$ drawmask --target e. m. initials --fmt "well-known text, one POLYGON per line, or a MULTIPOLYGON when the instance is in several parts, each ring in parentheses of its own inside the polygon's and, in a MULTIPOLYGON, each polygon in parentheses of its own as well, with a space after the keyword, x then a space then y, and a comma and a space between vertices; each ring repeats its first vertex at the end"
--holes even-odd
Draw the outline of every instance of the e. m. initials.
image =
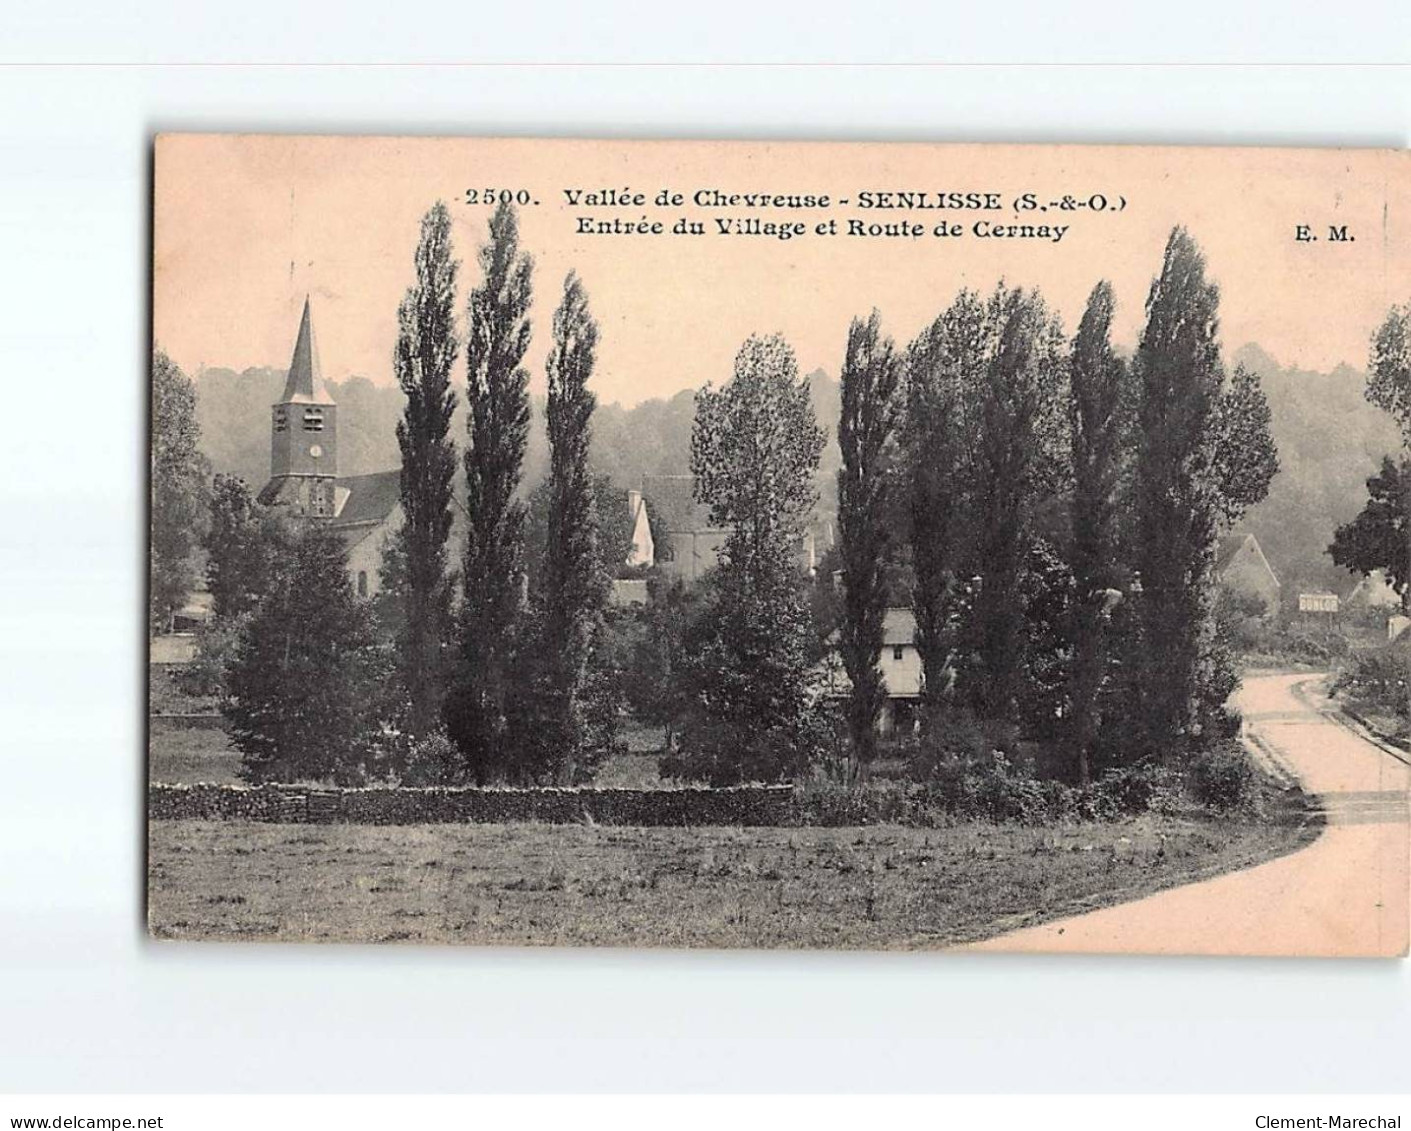
MULTIPOLYGON (((1326 242, 1335 243, 1350 243, 1355 242, 1355 237, 1349 233, 1347 225, 1329 225, 1327 231, 1326 242)), ((1318 242, 1319 238, 1310 224, 1298 224, 1295 228, 1295 241, 1302 243, 1318 242)))

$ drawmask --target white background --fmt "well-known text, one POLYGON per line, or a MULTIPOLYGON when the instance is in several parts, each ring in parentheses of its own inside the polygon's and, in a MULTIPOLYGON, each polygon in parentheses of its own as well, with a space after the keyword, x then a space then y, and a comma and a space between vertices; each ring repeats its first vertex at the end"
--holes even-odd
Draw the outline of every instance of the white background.
MULTIPOLYGON (((1206 143, 1406 145, 1411 132, 1411 74, 1399 69, 451 68, 126 68, 0 69, 0 701, 0 1091, 708 1090, 1411 1091, 1411 967, 1408 963, 616 952, 150 944, 142 934, 142 571, 151 135, 160 129, 1206 143)), ((919 18, 899 8, 766 10, 763 6, 577 8, 540 14, 536 32, 472 10, 426 14, 409 5, 223 6, 214 14, 183 3, 175 23, 119 3, 101 13, 6 14, 0 60, 410 59, 418 44, 443 58, 694 59, 720 49, 747 58, 1049 58, 1053 48, 1087 60, 1228 58, 1393 60, 1407 57, 1411 26, 1403 6, 1242 9, 1187 3, 1150 18, 1130 3, 1081 18, 1057 3, 1026 21, 995 5, 919 18), (644 20, 655 21, 654 52, 625 45, 644 20), (1207 38, 1222 21, 1231 42, 1207 38)))

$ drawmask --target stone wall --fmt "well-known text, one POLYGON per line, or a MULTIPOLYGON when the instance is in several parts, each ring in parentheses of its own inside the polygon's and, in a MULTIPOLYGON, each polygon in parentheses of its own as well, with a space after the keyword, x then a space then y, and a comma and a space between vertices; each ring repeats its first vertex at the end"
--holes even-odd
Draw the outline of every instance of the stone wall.
POLYGON ((793 787, 785 785, 644 790, 580 788, 507 789, 464 787, 399 787, 331 788, 268 784, 257 786, 210 784, 178 785, 157 783, 149 787, 149 817, 154 820, 193 819, 234 819, 286 823, 347 823, 380 824, 541 822, 563 824, 591 821, 603 824, 642 826, 779 826, 794 822, 793 787))

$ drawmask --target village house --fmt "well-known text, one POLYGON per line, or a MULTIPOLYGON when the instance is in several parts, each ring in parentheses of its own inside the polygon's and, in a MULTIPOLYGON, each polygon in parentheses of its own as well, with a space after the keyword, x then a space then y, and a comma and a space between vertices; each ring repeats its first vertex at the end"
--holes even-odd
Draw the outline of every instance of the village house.
MULTIPOLYGON (((883 646, 879 662, 886 692, 886 701, 878 721, 878 730, 882 735, 910 732, 916 724, 923 680, 923 669, 920 654, 915 642, 916 622, 913 609, 899 607, 886 609, 883 627, 883 646)), ((852 686, 836 648, 836 634, 833 640, 835 646, 823 663, 823 696, 830 700, 843 701, 851 694, 852 686)))
POLYGON ((1400 611, 1403 600, 1382 570, 1374 570, 1360 578, 1345 599, 1345 605, 1350 610, 1365 609, 1380 609, 1392 611, 1400 611))
POLYGON ((1217 544, 1215 576, 1219 584, 1230 591, 1255 598, 1262 602, 1267 616, 1275 616, 1280 608, 1281 584, 1275 572, 1265 556, 1255 536, 1251 533, 1234 533, 1221 536, 1217 544))
MULTIPOLYGON (((690 475, 653 475, 643 477, 642 492, 669 533, 671 556, 657 562, 664 574, 692 584, 717 565, 731 533, 730 529, 711 522, 710 508, 694 498, 695 478, 690 475)), ((810 575, 815 572, 820 556, 833 544, 832 523, 816 512, 797 544, 797 560, 800 568, 810 575)))

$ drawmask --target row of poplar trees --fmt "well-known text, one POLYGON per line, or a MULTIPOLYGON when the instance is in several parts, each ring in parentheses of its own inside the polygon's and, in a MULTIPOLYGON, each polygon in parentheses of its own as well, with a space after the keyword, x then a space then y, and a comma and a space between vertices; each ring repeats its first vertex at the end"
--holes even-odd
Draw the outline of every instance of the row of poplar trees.
POLYGON ((607 593, 599 562, 588 448, 595 397, 587 388, 594 369, 598 333, 581 280, 569 273, 553 321, 547 364, 547 425, 551 452, 547 544, 533 571, 525 558, 526 509, 520 490, 531 412, 524 356, 531 341, 532 259, 520 249, 516 212, 502 204, 490 219, 488 240, 479 253, 480 282, 470 290, 466 315, 464 501, 453 498, 457 451, 450 432, 457 396, 452 382, 461 345, 455 326, 457 273, 448 209, 438 202, 423 219, 415 258, 416 278, 400 307, 394 371, 408 402, 396 432, 402 456, 401 492, 404 520, 393 555, 391 587, 399 598, 398 683, 405 696, 404 731, 418 742, 445 732, 453 746, 435 776, 444 781, 564 781, 581 775, 596 753, 588 664, 607 593), (450 538, 454 506, 466 515, 459 573, 460 603, 452 601, 457 583, 450 538))
POLYGON ((1127 361, 1111 347, 1114 292, 1105 280, 1094 287, 1071 342, 1038 291, 999 286, 987 297, 965 290, 904 350, 882 335, 877 314, 849 329, 842 373, 838 532, 843 601, 839 650, 851 684, 847 721, 853 757, 864 768, 876 754, 876 724, 886 696, 879 664, 887 605, 911 604, 924 676, 922 726, 935 739, 962 718, 978 723, 1012 721, 1041 707, 1039 730, 1068 753, 1067 777, 1088 781, 1097 745, 1120 745, 1122 760, 1177 757, 1209 734, 1236 679, 1220 652, 1212 615, 1216 537, 1265 494, 1278 466, 1266 402, 1256 378, 1240 368, 1227 377, 1220 359, 1217 286, 1206 277, 1204 257, 1186 229, 1173 230, 1146 302, 1146 321, 1134 356, 1127 361))

